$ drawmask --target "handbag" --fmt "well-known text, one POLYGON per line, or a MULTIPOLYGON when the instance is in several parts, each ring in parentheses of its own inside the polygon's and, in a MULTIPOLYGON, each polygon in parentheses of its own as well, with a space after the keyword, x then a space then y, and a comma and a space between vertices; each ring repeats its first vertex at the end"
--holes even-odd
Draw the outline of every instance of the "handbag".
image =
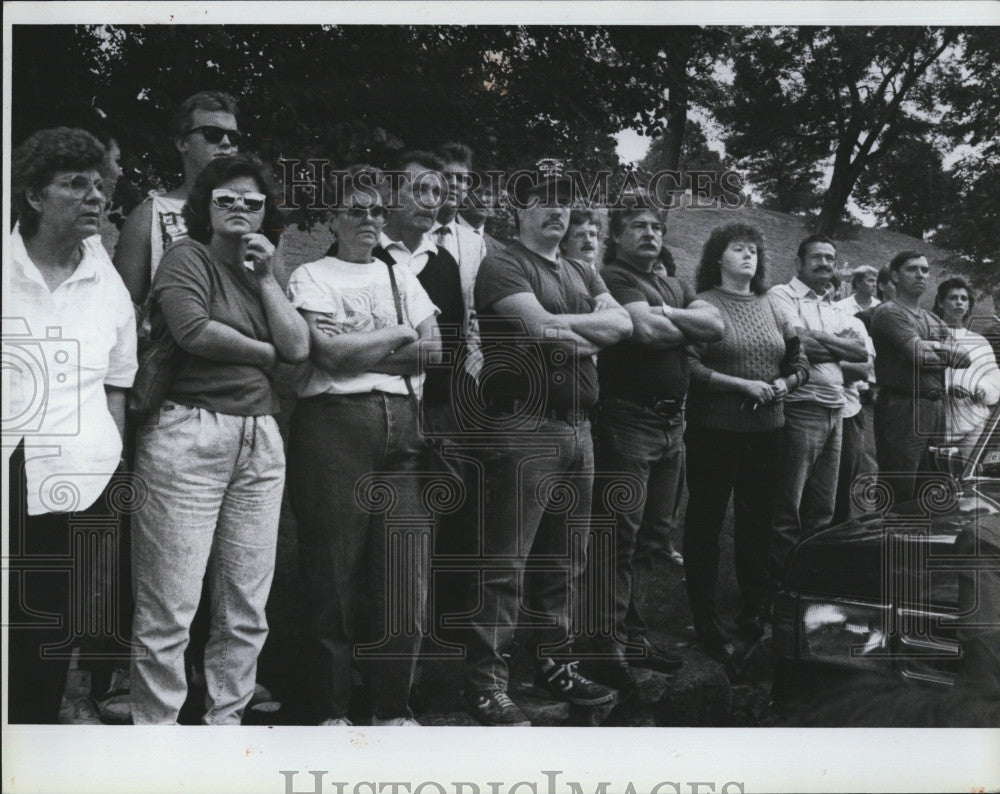
POLYGON ((135 379, 128 398, 128 410, 131 416, 141 422, 157 411, 165 398, 188 354, 178 346, 165 324, 162 331, 148 346, 141 355, 135 379))

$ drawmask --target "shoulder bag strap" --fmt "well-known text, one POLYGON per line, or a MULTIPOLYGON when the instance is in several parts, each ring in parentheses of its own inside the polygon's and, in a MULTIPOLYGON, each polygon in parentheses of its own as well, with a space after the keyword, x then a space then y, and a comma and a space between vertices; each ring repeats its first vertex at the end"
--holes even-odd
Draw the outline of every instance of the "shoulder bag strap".
MULTIPOLYGON (((394 271, 394 265, 390 262, 385 262, 388 272, 397 318, 397 323, 401 325, 405 324, 402 309, 401 299, 394 271)), ((415 404, 418 401, 409 376, 402 376, 406 385, 408 394, 415 404)))

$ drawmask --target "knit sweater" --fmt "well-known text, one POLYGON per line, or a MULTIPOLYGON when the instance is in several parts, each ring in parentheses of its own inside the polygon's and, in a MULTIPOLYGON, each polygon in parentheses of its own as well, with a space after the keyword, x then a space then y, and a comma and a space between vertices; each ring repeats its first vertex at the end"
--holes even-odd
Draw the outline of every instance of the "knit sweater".
POLYGON ((723 339, 710 344, 698 344, 688 348, 691 364, 691 381, 687 403, 687 421, 693 424, 737 432, 764 432, 784 426, 782 402, 753 408, 743 393, 710 391, 709 384, 715 372, 746 379, 773 382, 780 374, 780 366, 786 350, 785 337, 792 334, 789 320, 781 317, 767 295, 744 295, 714 288, 695 296, 718 308, 724 321, 723 339))

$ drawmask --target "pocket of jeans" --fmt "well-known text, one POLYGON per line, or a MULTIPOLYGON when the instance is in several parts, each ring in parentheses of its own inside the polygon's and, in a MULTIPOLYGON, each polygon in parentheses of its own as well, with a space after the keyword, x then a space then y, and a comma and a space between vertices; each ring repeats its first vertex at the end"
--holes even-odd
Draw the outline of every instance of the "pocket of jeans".
POLYGON ((159 410, 154 414, 153 421, 143 426, 143 430, 150 432, 163 431, 177 426, 197 415, 199 410, 197 407, 187 406, 174 403, 170 401, 164 401, 159 410))

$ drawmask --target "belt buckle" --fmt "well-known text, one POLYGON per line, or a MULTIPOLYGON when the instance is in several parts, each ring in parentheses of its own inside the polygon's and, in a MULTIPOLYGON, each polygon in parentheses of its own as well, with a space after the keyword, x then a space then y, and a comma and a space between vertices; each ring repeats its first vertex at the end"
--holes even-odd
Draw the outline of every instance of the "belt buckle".
POLYGON ((653 404, 652 409, 655 413, 659 414, 667 418, 671 418, 677 415, 680 411, 680 407, 677 400, 665 400, 658 400, 653 404))

